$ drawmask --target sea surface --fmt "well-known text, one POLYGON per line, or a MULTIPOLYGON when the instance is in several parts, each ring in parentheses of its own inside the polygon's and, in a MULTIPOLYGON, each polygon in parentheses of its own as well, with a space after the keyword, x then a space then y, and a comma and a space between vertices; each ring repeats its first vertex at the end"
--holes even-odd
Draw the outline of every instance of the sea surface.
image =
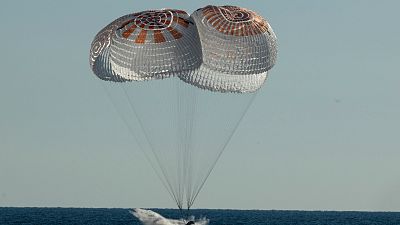
MULTIPOLYGON (((204 218, 208 219, 210 225, 400 225, 400 212, 346 212, 324 211, 291 211, 269 210, 226 210, 204 209, 196 209, 191 211, 191 214, 197 218, 204 218)), ((138 225, 142 224, 139 219, 133 216, 130 209, 84 208, 0 208, 0 225, 138 225)), ((178 210, 170 209, 150 209, 166 218, 177 219, 181 218, 181 214, 178 210)))

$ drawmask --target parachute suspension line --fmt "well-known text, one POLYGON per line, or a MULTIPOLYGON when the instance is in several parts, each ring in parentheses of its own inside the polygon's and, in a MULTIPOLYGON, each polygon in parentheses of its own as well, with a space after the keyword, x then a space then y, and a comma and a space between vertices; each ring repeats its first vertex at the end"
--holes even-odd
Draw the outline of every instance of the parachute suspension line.
MULTIPOLYGON (((128 99, 129 105, 134 113, 136 118, 137 118, 141 129, 143 132, 146 139, 155 158, 164 177, 167 177, 166 170, 161 162, 149 137, 142 121, 140 116, 138 114, 136 109, 133 104, 131 99, 127 91, 124 86, 122 86, 124 93, 128 99)), ((160 175, 159 178, 160 179, 168 185, 165 185, 165 186, 170 195, 174 200, 178 206, 180 209, 182 205, 180 205, 177 197, 173 187, 168 179, 163 179, 160 175)))
MULTIPOLYGON (((130 133, 134 138, 139 148, 145 156, 146 159, 149 163, 152 168, 155 172, 157 176, 161 181, 163 185, 170 195, 172 196, 172 194, 168 188, 167 185, 157 170, 155 165, 154 164, 150 159, 150 157, 146 152, 143 146, 136 135, 135 134, 132 127, 129 124, 127 120, 123 115, 123 114, 118 108, 116 105, 115 101, 113 99, 111 94, 108 89, 105 85, 104 82, 101 82, 102 86, 106 93, 115 110, 121 119, 128 129, 128 130, 130 133)), ((129 151, 128 151, 130 156, 132 157, 131 153, 133 152, 129 151)))
POLYGON ((178 79, 172 84, 175 84, 176 95, 177 103, 176 107, 177 113, 175 114, 177 120, 176 122, 178 127, 177 132, 177 149, 178 147, 177 156, 177 164, 178 190, 181 202, 183 207, 183 201, 185 197, 187 204, 190 200, 190 196, 192 185, 192 164, 191 153, 192 149, 191 146, 192 138, 193 122, 193 118, 195 114, 196 104, 196 96, 194 91, 190 91, 190 86, 184 83, 178 79))
MULTIPOLYGON (((196 91, 189 91, 192 90, 187 87, 189 86, 185 86, 187 91, 188 91, 193 94, 192 95, 193 107, 192 112, 189 113, 190 116, 191 114, 191 118, 187 119, 190 121, 190 130, 189 128, 190 134, 189 132, 190 138, 189 142, 187 144, 187 150, 188 152, 187 157, 187 161, 189 162, 193 161, 192 148, 193 139, 192 141, 194 125, 195 120, 196 122, 195 118, 197 114, 197 108, 198 110, 196 91)), ((187 213, 188 215, 189 211, 191 205, 189 204, 193 187, 193 164, 189 163, 188 170, 188 175, 187 179, 189 180, 188 184, 187 205, 187 213)))
POLYGON ((232 138, 233 136, 240 124, 254 100, 258 93, 258 91, 256 91, 256 92, 252 94, 251 98, 243 112, 239 120, 235 125, 234 129, 233 130, 229 136, 227 140, 224 144, 216 159, 213 162, 205 177, 202 181, 200 185, 195 189, 197 190, 191 200, 189 204, 188 202, 188 208, 190 208, 190 207, 194 202, 204 185, 206 180, 207 180, 214 168, 219 159, 226 148, 226 147, 232 138))
POLYGON ((187 84, 178 80, 177 84, 178 96, 179 104, 178 105, 181 125, 180 130, 182 131, 182 135, 180 135, 182 146, 182 154, 180 155, 183 162, 182 163, 183 170, 181 172, 183 182, 182 182, 184 194, 186 198, 187 209, 189 210, 190 206, 189 204, 191 197, 193 185, 192 183, 194 174, 193 173, 193 159, 192 154, 193 130, 196 113, 197 105, 197 92, 192 90, 198 90, 193 88, 187 84))
MULTIPOLYGON (((196 125, 196 123, 194 122, 199 121, 196 118, 196 117, 198 113, 198 99, 196 95, 196 98, 194 100, 195 107, 194 111, 191 125, 192 125, 191 129, 194 130, 194 128, 196 125)), ((189 193, 193 193, 193 179, 191 179, 190 184, 189 193)), ((187 205, 188 211, 192 205, 193 204, 189 204, 190 197, 189 199, 188 197, 187 205)), ((190 173, 193 174, 194 168, 193 170, 193 165, 190 165, 189 168, 190 173)), ((190 151, 190 158, 192 158, 192 151, 190 151)), ((192 148, 192 146, 188 146, 190 147, 191 150, 192 148)), ((199 93, 197 92, 193 93, 195 94, 199 93)), ((196 133, 195 135, 197 135, 196 133)))
POLYGON ((182 122, 179 115, 181 114, 180 107, 181 101, 181 97, 177 88, 176 87, 175 82, 171 82, 169 89, 174 91, 176 96, 175 99, 175 104, 170 107, 172 115, 175 117, 170 119, 172 128, 169 132, 175 131, 175 153, 176 171, 172 171, 176 173, 176 188, 178 197, 179 207, 182 212, 183 204, 184 192, 182 172, 183 168, 182 150, 183 152, 182 142, 180 141, 182 122))
POLYGON ((175 116, 177 129, 176 130, 176 140, 177 150, 176 155, 177 169, 176 173, 178 182, 177 184, 180 197, 180 202, 182 207, 181 212, 181 214, 183 214, 182 209, 183 211, 183 208, 184 188, 182 187, 183 181, 182 172, 184 169, 184 161, 182 157, 183 153, 183 145, 181 135, 182 135, 183 127, 184 126, 182 120, 180 116, 182 113, 182 107, 181 109, 182 101, 182 97, 179 92, 179 90, 176 85, 173 84, 177 82, 173 82, 172 84, 171 82, 171 89, 175 90, 176 98, 176 105, 174 108, 176 111, 175 116))
POLYGON ((175 127, 170 131, 175 130, 175 141, 176 139, 175 154, 176 159, 175 162, 177 163, 176 168, 176 179, 177 190, 179 197, 179 199, 180 211, 182 215, 183 202, 182 179, 181 174, 182 168, 182 160, 180 156, 182 153, 182 144, 180 141, 181 130, 180 128, 182 123, 179 117, 179 113, 180 113, 179 109, 180 101, 180 97, 177 89, 174 85, 173 81, 171 84, 170 82, 170 90, 174 90, 175 92, 176 105, 172 106, 170 110, 174 110, 174 113, 171 115, 175 115, 172 123, 175 127))
MULTIPOLYGON (((130 106, 135 115, 135 116, 138 120, 141 130, 142 130, 147 141, 154 156, 155 157, 160 168, 162 173, 163 173, 164 177, 167 177, 166 171, 167 171, 162 164, 157 154, 156 153, 154 148, 152 144, 145 128, 142 121, 137 112, 132 102, 132 101, 125 88, 123 85, 121 85, 125 95, 126 95, 127 98, 130 106)), ((174 200, 180 209, 181 208, 182 208, 181 204, 180 204, 172 186, 169 180, 167 179, 165 179, 166 183, 167 183, 169 188, 170 188, 168 192, 169 192, 171 196, 174 200)))
POLYGON ((180 92, 179 85, 180 80, 177 80, 176 85, 178 85, 178 87, 175 86, 178 102, 177 107, 178 113, 176 114, 178 118, 179 131, 178 142, 180 147, 180 151, 178 155, 179 161, 179 178, 180 184, 179 182, 180 187, 182 206, 183 208, 183 201, 185 194, 185 190, 186 178, 185 180, 186 166, 187 162, 185 158, 185 146, 184 142, 185 138, 183 137, 182 136, 185 130, 186 120, 185 122, 186 117, 185 116, 182 120, 179 115, 183 115, 184 111, 183 107, 185 103, 183 101, 184 96, 182 96, 180 92))

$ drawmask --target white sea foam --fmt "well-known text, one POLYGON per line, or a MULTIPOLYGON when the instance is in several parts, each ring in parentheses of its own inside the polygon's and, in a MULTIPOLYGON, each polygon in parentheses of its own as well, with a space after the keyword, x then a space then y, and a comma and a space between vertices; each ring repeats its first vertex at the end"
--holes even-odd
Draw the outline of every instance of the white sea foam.
MULTIPOLYGON (((131 213, 136 217, 145 225, 184 225, 188 222, 187 221, 183 219, 178 220, 174 219, 169 219, 165 218, 159 214, 150 210, 140 209, 141 208, 137 208, 131 211, 131 213)), ((208 225, 209 221, 208 219, 204 218, 196 220, 195 221, 194 217, 189 219, 194 220, 196 225, 208 225)))

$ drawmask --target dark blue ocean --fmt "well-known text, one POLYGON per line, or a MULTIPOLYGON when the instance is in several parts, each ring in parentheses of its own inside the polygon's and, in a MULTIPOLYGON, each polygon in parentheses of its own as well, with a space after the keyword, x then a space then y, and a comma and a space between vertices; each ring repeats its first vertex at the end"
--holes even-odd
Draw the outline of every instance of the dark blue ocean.
MULTIPOLYGON (((400 212, 345 212, 323 211, 290 211, 268 210, 219 210, 198 209, 190 211, 196 218, 205 217, 209 220, 209 225, 400 225, 400 212)), ((142 224, 138 219, 131 214, 129 209, 78 208, 0 208, 0 225, 138 225, 142 224)), ((168 209, 151 209, 167 218, 180 218, 180 214, 178 210, 168 209)))

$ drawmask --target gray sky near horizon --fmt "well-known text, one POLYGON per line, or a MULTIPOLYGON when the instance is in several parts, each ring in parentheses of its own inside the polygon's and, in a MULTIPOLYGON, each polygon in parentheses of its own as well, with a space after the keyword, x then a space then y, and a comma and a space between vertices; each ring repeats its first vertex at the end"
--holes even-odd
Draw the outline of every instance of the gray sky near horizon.
POLYGON ((148 9, 179 8, 190 12, 209 4, 221 5, 230 4, 252 9, 268 19, 278 37, 279 55, 277 64, 272 70, 265 87, 261 90, 195 203, 195 208, 286 209, 315 210, 361 210, 400 211, 400 72, 400 31, 398 27, 400 2, 395 0, 371 1, 365 0, 309 1, 175 1, 146 1, 141 3, 126 0, 114 1, 41 1, 3 1, 0 8, 0 23, 2 28, 0 64, 2 80, 0 84, 0 206, 115 207, 175 207, 174 203, 161 185, 140 151, 130 151, 132 140, 108 99, 105 92, 90 70, 88 62, 88 53, 93 36, 104 26, 121 15, 148 9), (110 142, 109 134, 116 134, 110 142))

